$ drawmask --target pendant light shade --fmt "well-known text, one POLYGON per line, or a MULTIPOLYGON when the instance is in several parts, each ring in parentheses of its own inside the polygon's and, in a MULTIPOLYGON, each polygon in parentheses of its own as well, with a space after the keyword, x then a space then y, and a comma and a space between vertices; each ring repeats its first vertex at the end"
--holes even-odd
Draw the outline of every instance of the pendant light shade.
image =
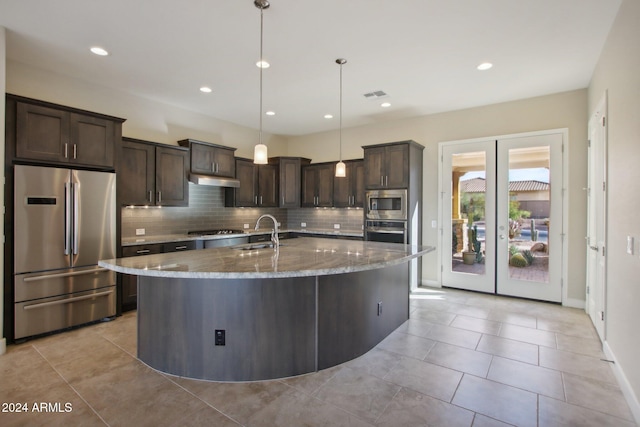
POLYGON ((340 154, 339 161, 336 165, 335 173, 335 177, 346 177, 346 166, 342 159, 342 67, 347 61, 346 59, 340 58, 335 60, 335 62, 340 65, 340 109, 339 111, 340 115, 339 128, 339 132, 340 154))
MULTIPOLYGON (((254 164, 268 164, 268 155, 267 146, 263 144, 262 137, 263 103, 262 99, 263 93, 263 70, 264 66, 258 65, 260 72, 260 86, 259 109, 259 142, 254 149, 254 164)), ((263 51, 263 10, 269 8, 270 4, 268 0, 255 0, 254 4, 260 11, 260 58, 258 64, 264 64, 263 51)))
POLYGON ((261 144, 257 144, 254 148, 254 163, 257 164, 267 164, 268 162, 268 152, 267 147, 265 144, 259 143, 261 144))

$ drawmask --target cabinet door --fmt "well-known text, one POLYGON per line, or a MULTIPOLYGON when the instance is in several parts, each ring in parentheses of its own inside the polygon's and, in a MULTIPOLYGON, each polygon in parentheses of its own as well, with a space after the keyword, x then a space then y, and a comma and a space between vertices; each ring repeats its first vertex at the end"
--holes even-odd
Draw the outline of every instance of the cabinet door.
POLYGON ((215 175, 219 176, 235 178, 235 158, 233 150, 225 150, 227 149, 216 148, 214 152, 215 175))
POLYGON ((301 207, 314 207, 316 204, 317 190, 318 172, 317 167, 313 166, 303 166, 301 174, 302 174, 301 185, 301 207))
POLYGON ((176 149, 168 147, 156 147, 156 205, 161 206, 188 206, 188 180, 187 175, 189 167, 189 163, 188 150, 176 149))
POLYGON ((258 165, 258 185, 259 205, 262 207, 278 207, 278 178, 277 180, 278 167, 274 165, 267 165, 258 165))
POLYGON ((139 143, 123 140, 122 144, 121 159, 121 163, 118 172, 117 184, 119 197, 122 204, 129 205, 147 205, 155 203, 155 147, 152 145, 139 143))
POLYGON ((335 166, 332 164, 323 165, 317 166, 318 170, 318 178, 317 187, 318 201, 317 206, 325 207, 329 207, 333 206, 333 185, 335 166))
POLYGON ((363 207, 364 205, 365 192, 364 175, 364 161, 358 161, 351 163, 351 167, 350 176, 352 196, 352 206, 357 207, 363 207))
POLYGON ((96 166, 113 167, 114 163, 115 135, 115 125, 112 121, 100 118, 71 113, 70 116, 70 129, 71 143, 68 156, 71 163, 96 166))
POLYGON ((377 147, 373 148, 368 148, 364 150, 364 162, 365 184, 366 189, 378 189, 384 187, 384 179, 385 171, 384 173, 385 161, 385 151, 384 147, 377 147))
POLYGON ((279 166, 279 206, 283 208, 296 208, 300 206, 301 165, 299 159, 280 159, 279 166))
POLYGON ((69 124, 69 113, 51 108, 17 102, 17 136, 16 156, 20 158, 39 160, 66 162, 69 148, 70 137, 69 124))
POLYGON ((209 174, 213 174, 215 169, 214 148, 203 144, 191 143, 190 145, 191 171, 195 173, 209 174))
POLYGON ((387 146, 385 156, 385 188, 405 188, 408 186, 409 170, 409 146, 405 144, 398 145, 387 146))
POLYGON ((241 160, 236 160, 236 176, 240 183, 240 187, 235 189, 235 207, 256 207, 258 202, 257 197, 256 187, 257 175, 257 167, 251 161, 241 160))
POLYGON ((123 311, 135 309, 137 302, 137 282, 138 276, 134 275, 125 274, 121 274, 122 292, 122 301, 123 311))

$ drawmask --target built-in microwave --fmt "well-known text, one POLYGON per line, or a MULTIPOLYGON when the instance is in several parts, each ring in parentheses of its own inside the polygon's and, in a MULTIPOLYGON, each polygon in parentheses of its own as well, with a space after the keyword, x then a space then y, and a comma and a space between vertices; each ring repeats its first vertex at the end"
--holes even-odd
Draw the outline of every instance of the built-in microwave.
POLYGON ((370 190, 366 192, 365 207, 367 219, 376 219, 407 220, 407 189, 390 189, 388 190, 370 190))

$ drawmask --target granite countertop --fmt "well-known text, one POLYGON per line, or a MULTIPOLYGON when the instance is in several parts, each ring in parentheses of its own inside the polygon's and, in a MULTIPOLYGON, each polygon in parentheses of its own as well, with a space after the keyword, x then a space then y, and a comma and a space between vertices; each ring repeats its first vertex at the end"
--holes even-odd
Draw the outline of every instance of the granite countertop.
POLYGON ((283 240, 278 251, 271 248, 244 250, 229 247, 160 254, 98 261, 100 266, 125 274, 178 278, 209 278, 216 279, 304 277, 347 273, 375 269, 399 264, 426 254, 436 249, 428 246, 416 246, 388 243, 306 237, 283 240))
MULTIPOLYGON (((255 235, 270 234, 271 231, 266 229, 267 228, 257 231, 250 229, 241 234, 207 235, 203 236, 199 235, 177 234, 150 236, 140 236, 125 238, 121 240, 121 246, 130 246, 148 244, 165 243, 169 243, 181 241, 200 240, 211 240, 247 236, 255 235)), ((287 232, 341 236, 350 237, 363 237, 363 230, 333 230, 319 229, 299 228, 297 229, 283 229, 279 230, 280 233, 287 232)))

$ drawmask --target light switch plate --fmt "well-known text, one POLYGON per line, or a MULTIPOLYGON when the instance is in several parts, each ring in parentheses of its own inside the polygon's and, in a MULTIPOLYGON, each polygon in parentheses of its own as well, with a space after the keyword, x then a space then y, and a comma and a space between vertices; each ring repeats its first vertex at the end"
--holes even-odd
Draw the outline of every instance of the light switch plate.
POLYGON ((301 227, 304 228, 307 226, 306 222, 301 222, 301 227))
POLYGON ((144 228, 137 228, 136 231, 136 235, 138 236, 145 235, 146 231, 144 228))
POLYGON ((437 220, 432 220, 431 223, 431 228, 435 228, 433 229, 437 228, 437 220))
POLYGON ((634 249, 634 237, 632 236, 627 236, 627 246, 626 250, 627 254, 633 255, 634 249))
POLYGON ((250 228, 250 224, 245 224, 247 223, 243 224, 243 228, 245 229, 249 229, 250 228))

